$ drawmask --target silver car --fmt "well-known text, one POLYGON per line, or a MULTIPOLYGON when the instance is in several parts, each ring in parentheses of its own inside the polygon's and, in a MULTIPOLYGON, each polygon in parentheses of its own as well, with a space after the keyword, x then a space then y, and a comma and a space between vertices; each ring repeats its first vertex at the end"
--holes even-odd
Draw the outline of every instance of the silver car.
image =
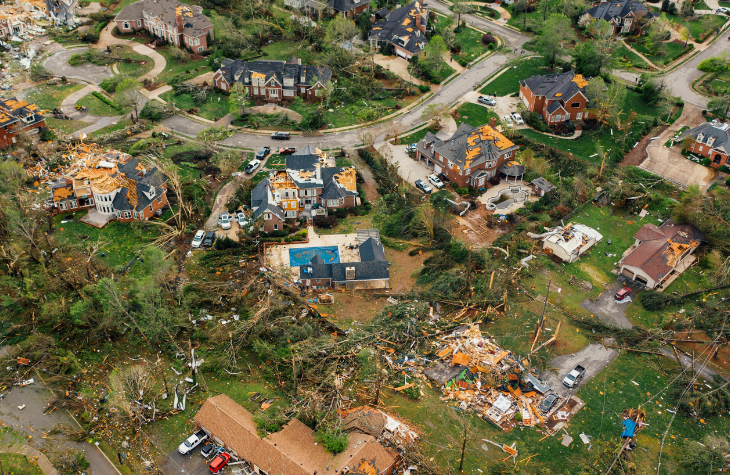
POLYGON ((511 117, 517 125, 523 125, 524 123, 523 119, 519 113, 517 112, 512 112, 511 115, 511 117))
POLYGON ((232 217, 228 212, 224 212, 222 213, 221 213, 218 219, 218 223, 224 231, 225 230, 231 229, 231 225, 232 217))

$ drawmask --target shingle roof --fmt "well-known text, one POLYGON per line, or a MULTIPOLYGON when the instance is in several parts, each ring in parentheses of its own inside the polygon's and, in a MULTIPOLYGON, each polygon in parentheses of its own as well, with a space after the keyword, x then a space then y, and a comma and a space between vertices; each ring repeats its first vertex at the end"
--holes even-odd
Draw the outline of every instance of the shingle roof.
POLYGON ((189 36, 199 36, 205 33, 207 29, 213 26, 211 21, 202 13, 203 7, 196 5, 189 6, 174 0, 142 0, 126 6, 115 18, 115 21, 129 21, 144 20, 143 13, 146 13, 149 17, 161 20, 165 24, 174 28, 178 25, 176 19, 179 14, 183 21, 183 31, 178 31, 178 33, 184 33, 189 36))
POLYGON ((386 19, 374 21, 370 33, 370 39, 375 39, 381 41, 388 41, 400 47, 413 54, 419 53, 425 46, 427 39, 423 33, 416 26, 416 16, 421 15, 421 25, 425 28, 428 17, 428 7, 418 2, 414 2, 403 7, 395 9, 386 15, 386 19))
POLYGON ((487 125, 483 125, 477 128, 471 127, 463 121, 449 140, 443 142, 434 140, 434 150, 440 155, 457 166, 462 170, 474 167, 486 161, 497 160, 504 152, 517 149, 515 145, 505 137, 487 125))
POLYGON ((227 83, 232 84, 236 82, 245 84, 245 78, 251 78, 251 74, 264 74, 266 82, 273 78, 285 89, 293 89, 304 86, 312 86, 315 76, 320 84, 325 85, 331 80, 332 73, 329 68, 311 65, 303 65, 289 61, 269 60, 259 60, 251 62, 226 58, 221 63, 220 71, 227 83), (284 86, 284 78, 290 78, 294 80, 295 86, 284 86), (300 80, 304 75, 304 81, 300 80))
POLYGON ((364 4, 368 4, 366 0, 331 0, 330 5, 333 9, 339 12, 348 12, 364 4))
POLYGON ((585 86, 587 82, 581 75, 577 75, 572 71, 560 74, 553 74, 540 76, 538 75, 520 81, 520 84, 527 87, 534 96, 543 96, 548 100, 553 100, 557 99, 563 101, 569 100, 579 92, 585 95, 585 86))
POLYGON ((730 124, 723 123, 712 121, 714 122, 706 122, 684 132, 677 141, 681 141, 685 137, 689 136, 701 143, 726 154, 730 153, 730 124))
POLYGON ((384 261, 385 259, 384 249, 383 246, 372 238, 369 238, 360 245, 358 250, 359 252, 361 262, 378 261, 384 261))
POLYGON ((652 18, 659 15, 649 11, 647 7, 639 1, 635 0, 611 0, 613 1, 602 2, 595 6, 582 12, 581 16, 586 13, 595 19, 602 19, 609 22, 629 17, 632 13, 636 16, 645 16, 652 18))
POLYGON ((556 187, 544 178, 543 177, 539 177, 531 181, 531 184, 547 192, 554 190, 556 187))
POLYGON ((6 126, 19 121, 32 115, 34 116, 32 121, 23 123, 21 127, 26 127, 44 120, 44 117, 40 114, 37 106, 36 105, 13 97, 8 99, 0 99, 0 126, 6 126))

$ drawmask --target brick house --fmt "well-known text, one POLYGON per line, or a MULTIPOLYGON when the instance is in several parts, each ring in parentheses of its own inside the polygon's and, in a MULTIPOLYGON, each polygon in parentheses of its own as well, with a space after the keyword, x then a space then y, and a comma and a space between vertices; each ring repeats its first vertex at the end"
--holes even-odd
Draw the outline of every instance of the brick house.
POLYGON ((435 173, 443 173, 452 182, 461 187, 482 188, 486 186, 487 181, 498 175, 498 169, 512 158, 519 147, 488 125, 483 125, 477 128, 472 127, 465 123, 461 123, 451 138, 444 140, 440 139, 430 132, 420 141, 416 143, 417 159, 433 167, 435 173))
POLYGON ((316 17, 325 14, 337 14, 349 18, 353 18, 364 11, 368 9, 370 3, 365 0, 331 0, 327 1, 311 0, 285 0, 285 5, 294 8, 302 10, 307 14, 316 17))
POLYGON ((302 216, 309 219, 315 214, 326 214, 327 210, 354 207, 360 204, 356 181, 356 173, 353 167, 334 167, 334 161, 323 152, 310 146, 306 146, 292 155, 286 156, 286 170, 274 170, 252 190, 252 209, 256 218, 263 218, 262 231, 269 233, 282 230, 286 220, 294 220, 302 216))
POLYGON ((156 167, 148 170, 136 159, 125 153, 114 150, 100 150, 94 145, 79 144, 69 157, 73 164, 65 170, 62 177, 51 185, 51 197, 45 205, 58 213, 93 208, 102 215, 106 222, 117 220, 124 222, 148 220, 168 205, 166 178, 156 167))
POLYGON ((7 148, 13 146, 17 141, 17 137, 20 133, 27 132, 31 134, 37 133, 46 126, 44 117, 40 114, 37 106, 15 98, 8 99, 0 99, 0 148, 7 148))
POLYGON ((639 35, 643 32, 641 24, 645 18, 647 23, 652 21, 660 15, 649 10, 646 5, 637 0, 612 0, 610 1, 604 1, 581 13, 581 19, 585 18, 591 21, 604 20, 610 23, 614 29, 614 35, 618 35, 624 33, 632 33, 639 35))
POLYGON ((532 192, 537 196, 542 197, 546 195, 550 195, 557 188, 543 177, 538 177, 530 182, 532 186, 532 192))
POLYGON ((711 122, 705 122, 696 127, 688 130, 682 134, 676 143, 682 143, 685 137, 690 137, 694 140, 689 151, 710 159, 710 166, 717 168, 727 164, 730 153, 730 124, 718 122, 716 119, 711 122))
POLYGON ((202 12, 203 8, 196 5, 189 6, 173 0, 142 0, 126 6, 114 19, 120 33, 131 33, 141 30, 146 30, 152 35, 182 48, 187 48, 196 53, 202 52, 208 48, 208 38, 214 39, 213 23, 202 12))
POLYGON ((428 6, 417 1, 403 7, 397 8, 386 14, 379 12, 378 16, 384 19, 374 20, 369 37, 371 47, 378 47, 388 43, 392 44, 396 55, 409 61, 412 56, 421 54, 427 43, 427 39, 425 35, 428 22, 429 12, 428 6))
POLYGON ((669 219, 659 227, 652 224, 645 224, 634 234, 635 243, 623 255, 619 263, 619 270, 620 274, 651 289, 662 291, 679 275, 691 265, 696 259, 692 254, 705 238, 704 234, 692 225, 675 223, 673 219, 669 219))
POLYGON ((339 14, 348 18, 353 18, 364 11, 368 9, 370 3, 366 0, 330 0, 329 4, 332 9, 339 14))
POLYGON ((213 76, 214 85, 224 91, 230 91, 235 83, 242 84, 253 98, 262 98, 270 102, 278 102, 284 100, 292 100, 296 97, 312 100, 317 98, 331 79, 332 73, 329 68, 309 65, 302 65, 300 59, 293 57, 286 61, 276 61, 262 60, 250 62, 230 59, 224 59, 219 70, 213 76))
POLYGON ((541 115, 548 124, 552 126, 562 123, 568 120, 577 121, 591 118, 590 113, 586 111, 588 100, 586 93, 587 80, 571 71, 566 73, 540 76, 535 76, 520 81, 519 97, 529 112, 535 112, 541 115))

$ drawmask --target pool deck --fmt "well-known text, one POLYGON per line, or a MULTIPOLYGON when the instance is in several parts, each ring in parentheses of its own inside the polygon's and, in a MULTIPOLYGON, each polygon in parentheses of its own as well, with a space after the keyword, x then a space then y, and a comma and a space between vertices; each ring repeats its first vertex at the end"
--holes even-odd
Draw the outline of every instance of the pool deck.
POLYGON ((344 263, 360 261, 358 249, 348 249, 347 245, 357 245, 357 233, 345 234, 323 235, 316 234, 313 227, 309 226, 308 231, 309 243, 285 244, 270 246, 267 248, 265 258, 266 265, 275 269, 295 279, 299 278, 299 267, 290 267, 289 252, 290 249, 337 246, 340 258, 340 262, 344 263))
POLYGON ((513 213, 523 206, 528 202, 536 201, 538 198, 531 193, 531 188, 530 184, 518 179, 517 182, 509 182, 501 181, 498 185, 491 187, 483 194, 477 198, 477 201, 483 205, 487 205, 489 197, 490 198, 498 196, 501 191, 513 187, 518 187, 522 190, 528 192, 528 198, 526 202, 522 202, 512 203, 508 208, 502 209, 498 209, 493 212, 496 214, 504 214, 504 215, 513 213))

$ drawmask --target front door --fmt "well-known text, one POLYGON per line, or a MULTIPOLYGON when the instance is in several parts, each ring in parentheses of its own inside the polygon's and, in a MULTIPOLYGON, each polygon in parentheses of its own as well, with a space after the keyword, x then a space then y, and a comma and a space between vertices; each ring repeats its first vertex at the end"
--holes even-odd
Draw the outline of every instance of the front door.
POLYGON ((582 112, 578 112, 576 116, 577 121, 578 120, 581 120, 582 118, 583 113, 582 112))

